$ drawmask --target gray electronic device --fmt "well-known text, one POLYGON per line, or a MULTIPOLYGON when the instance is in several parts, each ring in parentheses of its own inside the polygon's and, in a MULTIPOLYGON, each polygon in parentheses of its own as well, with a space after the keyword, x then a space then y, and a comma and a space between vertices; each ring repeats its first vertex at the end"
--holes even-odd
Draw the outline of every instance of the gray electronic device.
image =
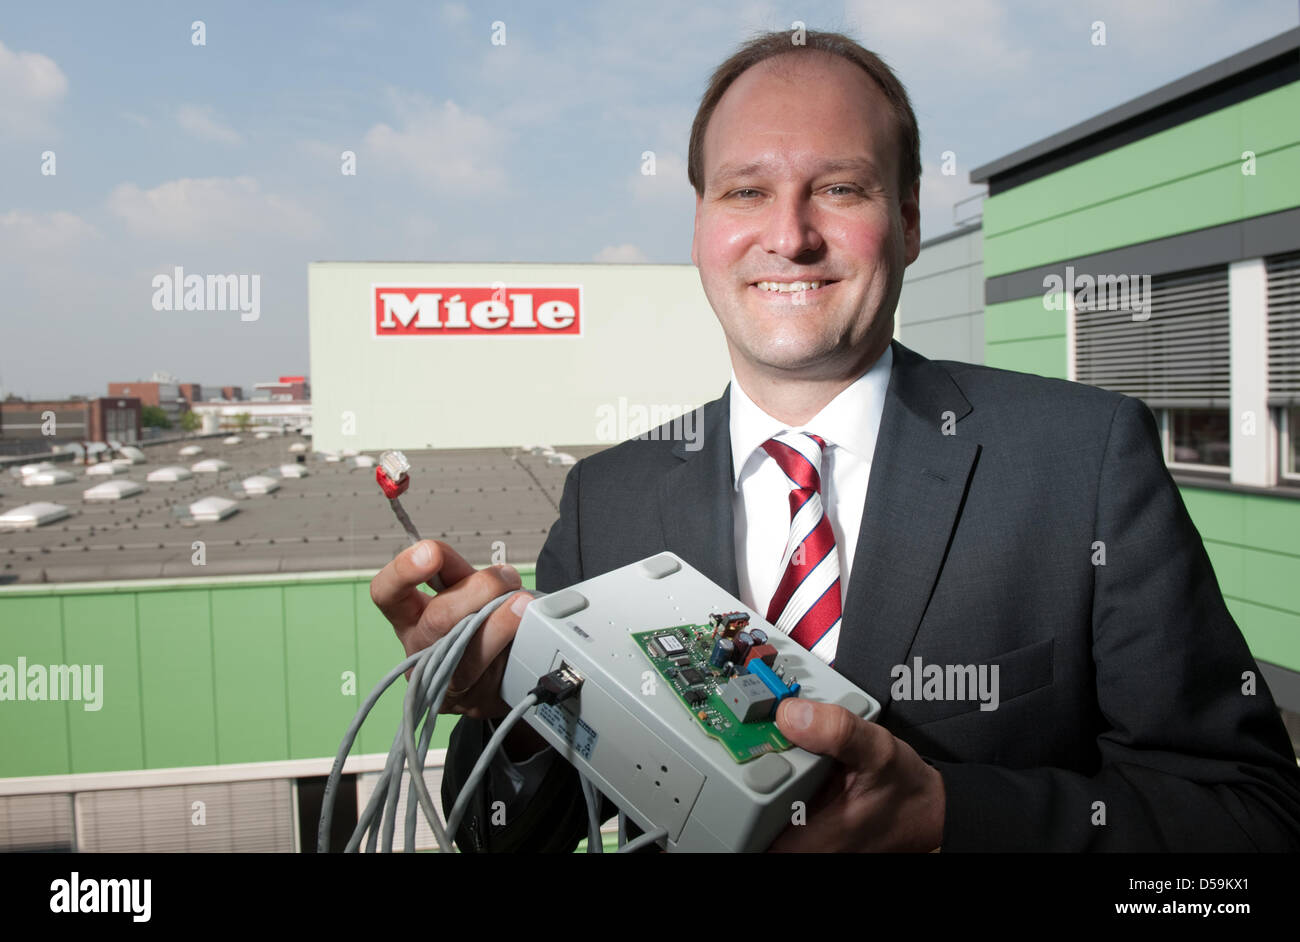
MULTIPOLYGON (((667 829, 665 845, 669 851, 744 852, 765 850, 791 821, 796 801, 808 802, 828 777, 833 760, 793 747, 738 761, 674 690, 674 683, 661 675, 637 638, 647 631, 707 623, 712 615, 731 612, 748 614, 751 626, 767 628, 768 643, 776 649, 774 668, 786 678, 798 677, 799 697, 841 705, 868 721, 880 715, 879 703, 671 552, 662 553, 532 601, 526 609, 512 646, 502 685, 502 698, 513 706, 525 698, 541 676, 567 665, 584 680, 577 697, 552 705, 540 705, 525 713, 527 722, 643 830, 667 829)), ((718 695, 726 685, 718 676, 704 686, 718 695)), ((656 647, 669 660, 676 654, 676 644, 656 647)), ((744 701, 737 708, 742 714, 751 707, 744 701)))

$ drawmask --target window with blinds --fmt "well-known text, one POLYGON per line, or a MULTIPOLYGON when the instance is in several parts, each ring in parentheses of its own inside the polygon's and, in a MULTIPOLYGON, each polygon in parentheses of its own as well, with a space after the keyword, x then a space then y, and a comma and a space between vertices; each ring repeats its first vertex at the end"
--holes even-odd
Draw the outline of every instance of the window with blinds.
POLYGON ((1268 393, 1270 406, 1283 407, 1300 405, 1300 251, 1266 258, 1268 323, 1268 393))
POLYGON ((296 824, 290 780, 253 781, 119 789, 80 793, 75 796, 76 830, 79 848, 82 852, 294 852, 296 824))
POLYGON ((1228 266, 1220 265, 1150 278, 1150 307, 1147 319, 1135 319, 1134 311, 1107 304, 1100 291, 1083 299, 1075 289, 1076 374, 1078 381, 1140 398, 1153 410, 1164 408, 1225 409, 1229 407, 1230 376, 1228 266))
POLYGON ((68 852, 75 849, 72 796, 65 793, 8 796, 0 796, 0 853, 27 852, 68 852))
MULTIPOLYGON (((404 824, 408 799, 418 801, 418 796, 410 795, 408 776, 403 776, 399 786, 396 818, 397 824, 394 834, 394 851, 405 852, 405 839, 404 824)), ((415 847, 417 851, 438 850, 438 842, 421 810, 417 815, 415 847)), ((357 776, 357 808, 362 809, 368 806, 382 773, 367 773, 357 776)), ((441 795, 442 767, 424 769, 424 780, 437 810, 442 813, 441 795)))

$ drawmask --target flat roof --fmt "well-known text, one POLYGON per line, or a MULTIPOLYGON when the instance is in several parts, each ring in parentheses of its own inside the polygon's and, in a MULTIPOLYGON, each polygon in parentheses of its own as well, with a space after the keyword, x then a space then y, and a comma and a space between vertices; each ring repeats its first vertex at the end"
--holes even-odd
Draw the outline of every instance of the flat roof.
POLYGON ((1208 93, 1214 86, 1300 48, 1300 26, 1217 62, 996 160, 973 169, 970 174, 971 183, 983 182, 1015 170, 1040 159, 1167 107, 1181 100, 1208 93))
MULTIPOLYGON (((230 485, 260 472, 278 478, 279 465, 297 462, 290 445, 311 440, 292 433, 260 440, 247 433, 239 445, 223 445, 220 438, 194 439, 204 452, 188 459, 177 455, 184 441, 142 447, 149 461, 113 477, 85 476, 81 465, 59 461, 56 466, 79 475, 74 483, 27 488, 16 478, 0 474, 0 513, 37 500, 67 505, 72 516, 32 530, 0 531, 0 585, 371 569, 378 570, 410 543, 375 481, 374 468, 357 468, 350 457, 334 463, 310 451, 306 454, 307 477, 282 479, 278 491, 261 497, 232 493, 230 485), (219 522, 195 524, 172 513, 207 495, 236 499, 240 512, 219 522), (231 469, 174 483, 146 483, 147 472, 172 464, 185 467, 210 456, 230 461, 231 469), (110 503, 83 502, 82 492, 97 483, 125 478, 144 485, 144 493, 110 503), (203 541, 206 565, 193 564, 193 542, 203 541)), ((412 484, 401 503, 424 537, 445 540, 475 566, 492 562, 494 542, 503 542, 507 563, 533 563, 554 521, 568 468, 515 448, 405 451, 412 465, 412 484)), ((608 446, 555 446, 580 459, 608 446)))

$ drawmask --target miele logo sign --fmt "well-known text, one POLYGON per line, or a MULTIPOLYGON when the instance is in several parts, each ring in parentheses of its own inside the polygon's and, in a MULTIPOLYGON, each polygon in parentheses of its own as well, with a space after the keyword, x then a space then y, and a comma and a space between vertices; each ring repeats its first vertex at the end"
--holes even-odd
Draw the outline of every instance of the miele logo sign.
POLYGON ((580 285, 507 285, 499 282, 487 285, 446 284, 426 285, 396 285, 376 284, 372 286, 374 337, 387 337, 490 335, 581 336, 582 318, 582 289, 580 285))

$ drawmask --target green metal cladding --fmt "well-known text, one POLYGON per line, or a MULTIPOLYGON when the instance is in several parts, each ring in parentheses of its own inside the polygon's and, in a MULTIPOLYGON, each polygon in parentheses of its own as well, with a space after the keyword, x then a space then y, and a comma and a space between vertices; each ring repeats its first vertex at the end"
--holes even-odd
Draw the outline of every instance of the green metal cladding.
MULTIPOLYGON (((0 704, 0 777, 138 770, 332 757, 361 699, 404 655, 389 624, 370 601, 370 574, 350 573, 265 579, 20 587, 0 590, 0 664, 77 664, 103 665, 103 703, 95 712, 76 701, 6 701, 0 704)), ((379 701, 353 749, 358 753, 387 753, 398 722, 402 683, 379 701)), ((437 726, 431 748, 444 748, 454 721, 447 716, 437 726)), ((533 567, 519 566, 525 587, 533 588, 533 567)))

